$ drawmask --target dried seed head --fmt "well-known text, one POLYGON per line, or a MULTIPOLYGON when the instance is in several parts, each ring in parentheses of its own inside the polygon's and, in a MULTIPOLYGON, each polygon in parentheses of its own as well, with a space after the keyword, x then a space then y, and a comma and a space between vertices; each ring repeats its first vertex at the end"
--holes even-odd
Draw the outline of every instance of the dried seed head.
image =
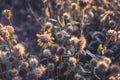
POLYGON ((13 45, 17 45, 17 40, 16 39, 12 39, 11 41, 13 45))
POLYGON ((117 72, 116 79, 119 80, 120 80, 120 71, 118 74, 117 72))
POLYGON ((116 26, 116 22, 114 20, 110 20, 109 22, 110 28, 114 28, 116 26))
POLYGON ((70 14, 66 12, 64 13, 63 14, 63 19, 68 20, 69 20, 71 16, 70 15, 70 14))
POLYGON ((10 39, 10 34, 6 27, 2 27, 1 29, 0 27, 0 33, 1 41, 6 41, 10 39))
POLYGON ((98 62, 98 60, 94 58, 90 60, 91 65, 96 66, 98 62))
POLYGON ((68 32, 73 32, 74 31, 73 26, 68 26, 67 29, 68 32))
POLYGON ((77 10, 78 8, 78 7, 77 3, 72 3, 71 6, 72 11, 73 10, 77 10))
POLYGON ((104 57, 103 60, 104 61, 108 64, 111 64, 111 59, 107 57, 104 57))
POLYGON ((2 11, 2 13, 7 20, 10 20, 12 16, 12 14, 11 10, 7 9, 6 9, 2 11))
POLYGON ((44 49, 43 52, 43 56, 49 58, 52 54, 50 50, 51 49, 44 49))
POLYGON ((45 30, 49 30, 47 29, 51 30, 53 26, 54 25, 50 22, 46 22, 45 25, 45 30))
POLYGON ((25 55, 25 50, 24 46, 20 43, 17 44, 13 46, 15 53, 17 57, 22 57, 22 59, 25 55))
POLYGON ((117 32, 115 30, 109 29, 106 33, 106 39, 110 41, 116 41, 117 39, 117 32))
POLYGON ((57 54, 60 55, 64 55, 66 52, 66 48, 64 47, 59 47, 57 51, 57 54))
POLYGON ((110 71, 112 74, 116 74, 116 73, 120 72, 120 67, 117 65, 111 65, 110 67, 110 71))
POLYGON ((14 77, 13 76, 12 80, 22 80, 22 78, 18 76, 14 77))
POLYGON ((47 66, 48 71, 54 71, 55 67, 55 64, 51 63, 48 63, 47 66))
POLYGON ((77 80, 86 80, 84 77, 77 73, 74 75, 74 79, 77 80))
POLYGON ((77 48, 77 44, 79 41, 80 40, 76 37, 71 37, 71 39, 69 40, 72 45, 74 45, 75 48, 77 48))
POLYGON ((14 28, 12 26, 8 25, 6 26, 5 26, 9 33, 12 34, 14 33, 14 28))
POLYGON ((115 76, 110 76, 108 80, 116 80, 115 76))
POLYGON ((28 69, 29 65, 28 62, 22 62, 20 67, 23 69, 28 69))
POLYGON ((46 71, 47 68, 45 66, 41 65, 39 66, 41 67, 34 68, 32 72, 35 76, 35 77, 39 78, 42 77, 42 76, 46 71))
POLYGON ((63 40, 65 37, 65 35, 61 32, 57 32, 56 36, 58 40, 63 40))
POLYGON ((78 50, 79 52, 83 50, 84 50, 84 49, 86 46, 87 42, 84 36, 82 34, 77 45, 78 46, 78 50))
POLYGON ((32 67, 33 68, 38 66, 39 61, 35 58, 30 58, 29 63, 30 67, 32 67))
POLYGON ((11 63, 12 63, 16 61, 16 57, 14 56, 10 56, 6 59, 11 63))
POLYGON ((75 57, 69 57, 69 61, 71 65, 72 64, 74 66, 76 66, 77 61, 75 57))
POLYGON ((77 73, 74 75, 75 80, 79 80, 81 77, 81 75, 77 73))
POLYGON ((61 9, 62 8, 62 4, 61 3, 57 3, 57 7, 56 5, 57 9, 61 9))
POLYGON ((54 62, 58 62, 60 60, 58 55, 53 55, 53 58, 52 58, 54 62))
POLYGON ((51 47, 52 52, 56 52, 58 50, 59 46, 58 44, 53 44, 51 47))
POLYGON ((9 72, 9 76, 10 75, 13 77, 20 75, 19 74, 18 70, 14 68, 14 69, 9 70, 8 74, 9 72))
POLYGON ((96 66, 97 69, 99 73, 104 73, 108 71, 109 67, 109 65, 104 61, 99 61, 96 66))

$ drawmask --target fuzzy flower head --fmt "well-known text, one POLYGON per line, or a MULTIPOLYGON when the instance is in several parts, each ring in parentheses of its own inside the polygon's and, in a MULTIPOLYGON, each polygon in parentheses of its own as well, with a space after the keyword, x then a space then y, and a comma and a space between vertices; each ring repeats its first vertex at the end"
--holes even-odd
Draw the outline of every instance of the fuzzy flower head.
POLYGON ((112 62, 110 58, 106 57, 104 57, 103 60, 104 61, 108 64, 112 64, 110 63, 112 62))
POLYGON ((35 76, 35 77, 39 78, 42 77, 42 76, 46 71, 47 68, 45 66, 41 65, 39 66, 41 67, 34 68, 32 72, 35 76))
POLYGON ((51 30, 53 26, 54 25, 50 22, 46 22, 45 25, 45 30, 49 30, 50 29, 51 30))
POLYGON ((38 61, 36 58, 30 58, 29 63, 30 67, 31 67, 34 68, 32 67, 37 67, 39 62, 38 61))
POLYGON ((110 80, 116 80, 116 77, 115 76, 111 76, 107 79, 110 80))
POLYGON ((12 14, 11 10, 7 9, 6 9, 2 11, 2 13, 7 20, 10 20, 12 16, 12 14))
POLYGON ((18 70, 14 68, 12 70, 11 68, 8 72, 9 75, 13 77, 20 75, 19 74, 18 70))
POLYGON ((70 64, 73 64, 71 65, 76 66, 77 61, 75 57, 70 57, 69 60, 70 64))
POLYGON ((25 55, 25 49, 23 45, 19 43, 17 44, 13 47, 15 51, 16 56, 20 57, 24 57, 25 55))
POLYGON ((50 50, 48 49, 44 49, 43 52, 43 57, 50 57, 52 54, 50 50))
POLYGON ((5 41, 9 40, 10 38, 10 36, 12 36, 14 32, 14 28, 12 26, 8 25, 6 26, 0 25, 0 41, 4 42, 5 41))
POLYGON ((108 71, 109 67, 109 65, 104 61, 99 61, 96 66, 96 68, 97 68, 99 73, 104 73, 108 71))
POLYGON ((87 42, 84 36, 82 35, 81 34, 80 38, 75 37, 71 37, 70 42, 75 48, 78 52, 82 51, 82 49, 83 51, 86 46, 87 42))
POLYGON ((55 67, 55 64, 53 63, 48 63, 47 66, 48 71, 54 71, 55 67))
POLYGON ((52 35, 49 30, 47 32, 46 30, 43 34, 39 34, 35 35, 38 37, 37 43, 38 41, 38 45, 42 46, 43 48, 47 48, 47 47, 52 45, 53 43, 54 38, 50 35, 52 35))
POLYGON ((78 7, 77 3, 72 3, 71 6, 72 11, 73 10, 77 10, 78 8, 78 7))
POLYGON ((9 40, 10 38, 10 34, 8 30, 7 31, 6 27, 2 27, 1 29, 0 27, 0 41, 4 41, 2 42, 9 40))
POLYGON ((115 30, 109 29, 106 33, 106 39, 110 41, 116 41, 117 39, 117 32, 115 30))

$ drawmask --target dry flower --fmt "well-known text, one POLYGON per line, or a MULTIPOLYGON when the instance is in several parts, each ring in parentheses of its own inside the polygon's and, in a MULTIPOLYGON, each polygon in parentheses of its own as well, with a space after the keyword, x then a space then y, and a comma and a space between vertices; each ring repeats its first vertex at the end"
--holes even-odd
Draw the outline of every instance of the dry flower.
POLYGON ((62 4, 61 3, 57 3, 57 6, 55 6, 59 9, 63 8, 62 7, 62 4))
POLYGON ((14 56, 10 56, 6 59, 11 63, 12 63, 16 61, 16 57, 14 56))
POLYGON ((118 72, 116 76, 117 80, 120 80, 120 72, 119 73, 118 72))
POLYGON ((20 67, 23 69, 28 69, 29 65, 28 62, 22 62, 20 67))
POLYGON ((72 3, 71 6, 72 11, 73 10, 77 10, 78 8, 78 7, 77 3, 72 3))
POLYGON ((59 46, 58 44, 53 44, 51 47, 51 51, 54 52, 56 52, 58 50, 59 46))
POLYGON ((52 58, 54 62, 58 62, 60 60, 58 55, 53 55, 53 58, 52 58))
POLYGON ((94 58, 90 60, 91 65, 96 66, 98 62, 98 60, 94 58))
POLYGON ((50 22, 46 22, 45 25, 45 30, 51 30, 53 26, 54 25, 50 22))
POLYGON ((47 66, 48 71, 54 71, 55 67, 55 64, 53 63, 48 63, 47 66))
POLYGON ((63 40, 65 37, 65 35, 61 32, 57 32, 56 36, 58 40, 63 40))
POLYGON ((109 67, 109 65, 104 61, 99 61, 96 66, 97 69, 99 73, 104 73, 108 71, 109 67))
POLYGON ((8 25, 6 26, 5 26, 9 33, 12 34, 14 33, 14 28, 12 26, 8 25))
POLYGON ((8 74, 9 72, 9 76, 10 75, 13 77, 20 75, 19 74, 18 70, 14 68, 14 69, 9 70, 8 74))
POLYGON ((74 79, 77 80, 87 80, 85 78, 78 73, 77 72, 74 76, 74 79))
POLYGON ((116 80, 115 76, 110 76, 108 80, 116 80))
POLYGON ((82 35, 81 34, 78 44, 78 50, 79 52, 83 50, 84 50, 84 49, 86 46, 87 42, 84 36, 82 35))
POLYGON ((22 57, 22 59, 25 55, 25 50, 24 46, 20 43, 17 44, 13 46, 15 53, 16 56, 18 57, 22 57))
POLYGON ((30 67, 35 68, 33 67, 37 67, 39 62, 38 61, 36 58, 30 58, 29 63, 30 67))
POLYGON ((0 27, 0 35, 1 39, 0 40, 2 41, 6 41, 10 39, 10 34, 6 27, 2 27, 1 29, 0 27))
POLYGON ((69 62, 74 66, 76 66, 77 61, 75 57, 69 57, 69 62))
POLYGON ((11 10, 7 9, 6 9, 2 11, 2 13, 7 20, 10 20, 12 16, 12 14, 11 10))
POLYGON ((64 13, 63 14, 63 19, 68 20, 69 20, 71 16, 70 15, 70 14, 66 12, 64 13))
POLYGON ((74 45, 75 48, 77 48, 77 44, 79 41, 79 39, 78 38, 73 36, 73 38, 72 36, 70 40, 69 40, 72 45, 74 45))
POLYGON ((52 54, 50 50, 48 49, 44 49, 43 52, 42 56, 43 55, 45 57, 49 58, 52 54))
POLYGON ((108 64, 111 64, 111 59, 107 57, 104 57, 103 60, 104 61, 108 64))
POLYGON ((111 65, 110 67, 110 71, 112 74, 116 74, 116 73, 120 72, 120 67, 117 65, 111 65))
POLYGON ((66 52, 66 48, 64 47, 59 47, 57 51, 57 54, 60 55, 64 55, 66 52))
POLYGON ((106 39, 110 41, 116 41, 117 39, 117 32, 115 30, 109 29, 106 33, 106 39))
POLYGON ((41 67, 34 68, 32 72, 37 78, 43 77, 42 76, 46 71, 47 68, 45 66, 41 65, 39 66, 41 67))

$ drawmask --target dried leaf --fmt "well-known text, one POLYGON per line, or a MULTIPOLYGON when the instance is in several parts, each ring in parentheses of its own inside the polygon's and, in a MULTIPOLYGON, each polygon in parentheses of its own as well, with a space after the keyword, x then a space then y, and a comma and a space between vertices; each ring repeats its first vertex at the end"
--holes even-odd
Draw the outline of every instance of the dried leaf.
POLYGON ((48 18, 50 17, 50 14, 48 6, 45 10, 45 13, 48 18))
POLYGON ((62 24, 62 21, 61 23, 60 16, 58 16, 57 19, 59 23, 63 28, 65 25, 64 20, 62 24))

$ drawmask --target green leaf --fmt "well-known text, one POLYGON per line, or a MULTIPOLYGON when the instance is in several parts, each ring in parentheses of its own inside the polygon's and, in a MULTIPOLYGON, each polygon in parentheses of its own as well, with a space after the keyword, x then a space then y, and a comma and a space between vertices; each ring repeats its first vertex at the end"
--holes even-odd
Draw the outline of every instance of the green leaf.
POLYGON ((99 44, 97 51, 98 53, 104 55, 105 51, 104 52, 103 45, 101 44, 99 44))

